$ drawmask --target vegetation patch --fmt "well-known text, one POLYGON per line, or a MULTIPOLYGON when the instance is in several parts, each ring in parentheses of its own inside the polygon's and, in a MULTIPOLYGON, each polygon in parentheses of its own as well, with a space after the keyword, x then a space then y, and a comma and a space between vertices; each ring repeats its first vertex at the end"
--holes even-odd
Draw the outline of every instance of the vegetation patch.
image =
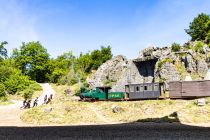
POLYGON ((187 72, 185 68, 184 64, 183 64, 179 61, 175 63, 175 66, 177 71, 183 80, 185 78, 188 73, 187 72))
POLYGON ((174 52, 178 52, 182 49, 181 48, 180 44, 174 43, 173 43, 171 47, 172 51, 174 52))
POLYGON ((163 65, 168 62, 169 63, 173 63, 173 60, 170 58, 165 58, 157 62, 158 71, 159 70, 160 70, 163 65))

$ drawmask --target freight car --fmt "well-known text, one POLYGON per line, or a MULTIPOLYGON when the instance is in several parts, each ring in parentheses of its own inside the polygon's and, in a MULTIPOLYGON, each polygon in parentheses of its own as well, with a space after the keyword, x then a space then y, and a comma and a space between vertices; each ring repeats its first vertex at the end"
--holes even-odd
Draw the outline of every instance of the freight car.
MULTIPOLYGON (((110 92, 111 88, 112 87, 97 87, 95 88, 97 89, 86 92, 84 92, 80 94, 80 98, 83 100, 91 99, 92 100, 128 100, 149 99, 158 99, 164 97, 165 89, 163 84, 157 83, 144 83, 142 84, 131 84, 125 85, 125 92, 110 92)), ((175 81, 169 82, 169 98, 189 98, 206 97, 210 96, 210 80, 204 80, 200 81, 175 81)))

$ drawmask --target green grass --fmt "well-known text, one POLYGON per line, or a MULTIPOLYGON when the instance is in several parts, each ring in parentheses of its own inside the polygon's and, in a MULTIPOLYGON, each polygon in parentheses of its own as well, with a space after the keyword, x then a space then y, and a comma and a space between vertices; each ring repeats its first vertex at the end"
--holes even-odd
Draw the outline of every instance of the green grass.
POLYGON ((54 98, 50 104, 45 105, 33 108, 26 111, 22 114, 21 119, 25 122, 35 124, 52 124, 50 125, 57 124, 93 124, 101 121, 97 119, 97 118, 96 114, 92 111, 90 109, 88 105, 89 104, 91 103, 86 102, 82 102, 74 101, 71 96, 67 95, 64 94, 64 90, 68 87, 64 85, 58 86, 57 86, 53 84, 50 86, 52 86, 56 93, 56 97, 54 98), (49 107, 53 108, 51 109, 53 110, 49 113, 44 112, 44 109, 49 107))
POLYGON ((10 101, 1 101, 0 99, 0 106, 3 105, 7 105, 14 104, 10 101))

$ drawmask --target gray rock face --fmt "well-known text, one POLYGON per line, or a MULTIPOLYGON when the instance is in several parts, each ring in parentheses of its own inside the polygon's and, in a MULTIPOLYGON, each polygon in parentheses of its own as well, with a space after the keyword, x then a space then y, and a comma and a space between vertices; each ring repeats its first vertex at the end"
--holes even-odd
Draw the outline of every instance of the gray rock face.
POLYGON ((168 88, 168 82, 173 81, 179 81, 181 78, 179 74, 176 70, 175 66, 172 64, 167 62, 164 64, 163 65, 160 71, 160 76, 163 80, 164 79, 166 86, 167 90, 168 88))
POLYGON ((101 65, 98 69, 92 76, 87 78, 87 82, 89 83, 91 88, 98 86, 105 86, 108 82, 112 87, 112 91, 124 91, 125 85, 128 84, 151 83, 152 82, 164 82, 166 85, 166 89, 168 86, 168 81, 176 81, 183 80, 183 76, 187 74, 188 75, 192 74, 197 73, 200 79, 205 76, 208 69, 208 65, 210 61, 207 56, 210 54, 210 50, 206 46, 201 53, 196 52, 192 49, 185 49, 189 46, 195 46, 196 42, 189 42, 181 46, 180 52, 172 52, 171 47, 166 47, 160 48, 152 46, 145 49, 140 52, 138 58, 132 60, 128 60, 125 56, 119 55, 101 65))
POLYGON ((194 72, 196 67, 196 65, 194 61, 193 62, 193 57, 192 56, 188 54, 185 58, 185 65, 188 72, 194 72))
POLYGON ((123 72, 125 72, 128 66, 128 62, 127 58, 121 55, 114 57, 113 59, 108 61, 100 66, 93 76, 87 78, 87 82, 89 83, 91 88, 98 86, 104 86, 105 82, 117 82, 119 79, 123 74, 123 72))
POLYGON ((197 71, 200 76, 200 77, 204 78, 205 77, 208 70, 208 66, 206 62, 205 61, 201 61, 197 60, 196 63, 197 61, 197 71))

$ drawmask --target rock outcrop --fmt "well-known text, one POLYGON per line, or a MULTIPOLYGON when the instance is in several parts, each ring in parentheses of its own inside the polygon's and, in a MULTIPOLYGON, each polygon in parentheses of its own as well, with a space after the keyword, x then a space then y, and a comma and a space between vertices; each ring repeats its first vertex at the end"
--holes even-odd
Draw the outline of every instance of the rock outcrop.
POLYGON ((184 80, 187 75, 191 76, 193 80, 199 80, 205 77, 208 70, 208 67, 210 60, 208 56, 210 56, 210 49, 204 44, 202 48, 196 50, 192 47, 196 47, 196 42, 189 42, 180 47, 179 51, 175 52, 169 47, 164 47, 160 48, 156 47, 149 47, 140 51, 138 58, 132 60, 128 60, 125 56, 119 55, 108 61, 100 66, 97 71, 87 78, 87 82, 89 83, 91 88, 98 86, 112 86, 112 91, 124 91, 124 86, 127 84, 150 83, 153 82, 164 82, 167 89, 168 82, 175 81, 184 80))

